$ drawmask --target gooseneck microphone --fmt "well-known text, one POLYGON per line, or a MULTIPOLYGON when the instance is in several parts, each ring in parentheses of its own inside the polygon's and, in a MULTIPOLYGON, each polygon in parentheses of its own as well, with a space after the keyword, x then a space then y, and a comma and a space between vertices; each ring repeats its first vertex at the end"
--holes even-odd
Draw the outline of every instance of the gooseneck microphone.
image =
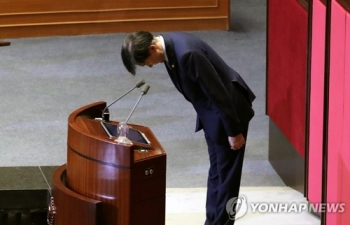
MULTIPOLYGON (((145 84, 145 80, 143 79, 141 80, 132 88, 128 91, 126 92, 121 96, 105 107, 102 112, 102 120, 108 122, 109 122, 109 113, 108 108, 125 96, 132 91, 137 88, 139 88, 145 84)), ((150 87, 148 87, 147 92, 149 88, 150 87)))
POLYGON ((143 95, 147 94, 148 91, 150 87, 149 85, 146 85, 142 88, 141 93, 141 94, 138 100, 131 111, 129 115, 125 121, 124 123, 126 124, 130 118, 132 114, 136 108, 138 104, 143 96, 143 95))

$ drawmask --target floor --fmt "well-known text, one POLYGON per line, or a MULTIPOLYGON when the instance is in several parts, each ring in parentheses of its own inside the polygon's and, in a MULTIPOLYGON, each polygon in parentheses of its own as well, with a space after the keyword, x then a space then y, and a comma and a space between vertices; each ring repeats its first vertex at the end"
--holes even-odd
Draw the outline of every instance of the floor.
MULTIPOLYGON (((240 216, 236 221, 235 225, 253 225, 257 224, 282 225, 320 225, 320 219, 315 215, 308 212, 303 208, 307 203, 302 194, 288 187, 242 187, 240 197, 244 197, 246 200, 247 211, 236 215, 240 216), (287 206, 288 207, 271 208, 277 205, 287 206)), ((203 225, 205 218, 205 211, 204 207, 205 203, 205 188, 193 188, 187 189, 183 188, 167 188, 166 217, 166 225, 203 225)))

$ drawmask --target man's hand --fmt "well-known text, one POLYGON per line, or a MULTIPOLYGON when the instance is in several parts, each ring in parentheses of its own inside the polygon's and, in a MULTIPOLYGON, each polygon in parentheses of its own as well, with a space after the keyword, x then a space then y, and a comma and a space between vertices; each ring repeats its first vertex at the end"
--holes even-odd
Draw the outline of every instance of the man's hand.
POLYGON ((231 149, 235 150, 239 150, 241 148, 245 145, 245 139, 242 134, 240 134, 238 135, 233 137, 229 136, 228 139, 229 143, 231 147, 231 149))

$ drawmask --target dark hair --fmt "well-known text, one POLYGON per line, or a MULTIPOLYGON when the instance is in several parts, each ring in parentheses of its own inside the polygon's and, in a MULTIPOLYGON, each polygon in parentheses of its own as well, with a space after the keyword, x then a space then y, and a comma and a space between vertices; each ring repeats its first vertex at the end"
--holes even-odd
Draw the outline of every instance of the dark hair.
POLYGON ((150 55, 149 50, 149 48, 152 43, 154 39, 154 37, 150 32, 146 31, 139 31, 132 33, 128 34, 124 40, 121 51, 121 55, 123 63, 126 68, 131 74, 135 75, 136 71, 136 65, 143 65, 145 61, 149 56, 150 55))

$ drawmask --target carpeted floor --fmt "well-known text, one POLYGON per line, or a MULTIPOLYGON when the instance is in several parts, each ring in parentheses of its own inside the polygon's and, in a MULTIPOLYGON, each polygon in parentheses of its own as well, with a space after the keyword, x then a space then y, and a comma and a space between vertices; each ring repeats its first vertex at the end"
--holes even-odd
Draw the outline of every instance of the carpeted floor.
MULTIPOLYGON (((205 187, 208 165, 208 159, 203 132, 194 133, 195 113, 192 107, 175 89, 162 64, 152 68, 140 68, 136 77, 129 75, 123 67, 120 57, 120 46, 125 34, 116 34, 10 39, 11 46, 0 48, 0 93, 1 97, 0 166, 4 167, 33 166, 57 166, 66 163, 67 116, 74 110, 87 104, 101 100, 111 102, 134 85, 139 80, 144 78, 151 87, 148 93, 142 100, 129 122, 149 126, 158 138, 167 152, 167 187, 176 188, 205 187)), ((256 115, 251 122, 244 165, 242 182, 242 186, 285 186, 267 160, 268 136, 268 119, 265 113, 265 81, 266 5, 265 1, 251 0, 232 0, 231 5, 232 31, 199 31, 191 32, 207 41, 226 61, 230 65, 240 73, 257 96, 254 105, 256 115)), ((135 91, 111 107, 111 119, 119 121, 126 118, 139 96, 139 92, 135 91)))

